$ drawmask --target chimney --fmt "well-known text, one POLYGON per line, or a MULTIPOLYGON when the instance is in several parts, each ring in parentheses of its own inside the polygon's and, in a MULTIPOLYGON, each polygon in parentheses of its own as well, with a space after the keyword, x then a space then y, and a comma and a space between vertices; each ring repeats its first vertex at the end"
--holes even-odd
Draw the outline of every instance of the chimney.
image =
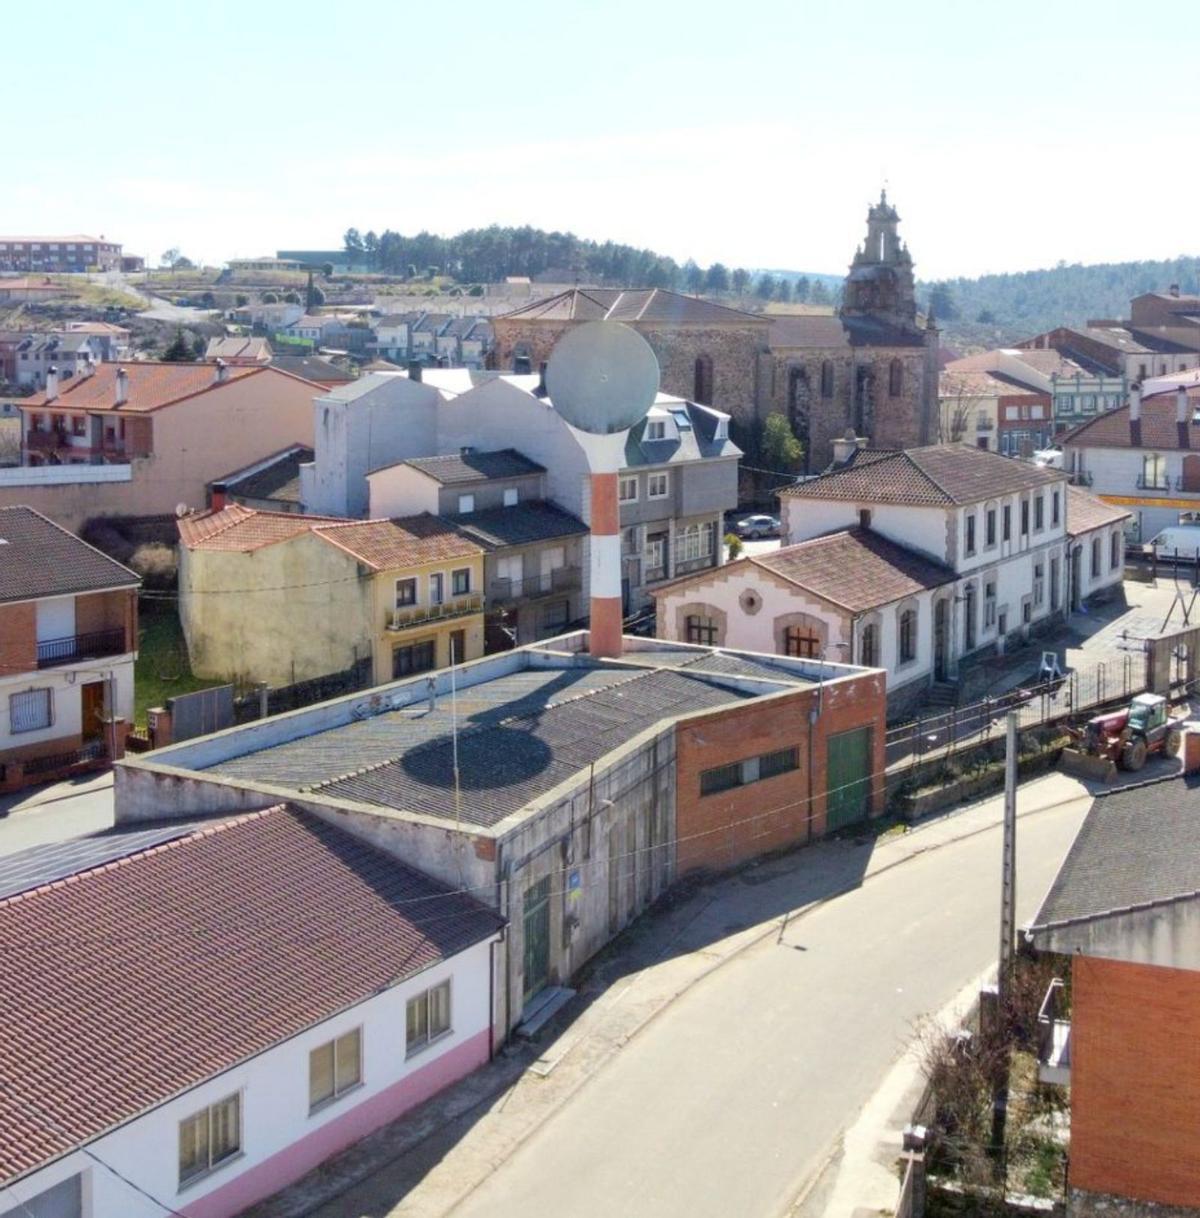
POLYGON ((128 375, 124 367, 118 367, 116 371, 115 392, 115 405, 119 406, 128 401, 128 375))
POLYGON ((81 379, 86 379, 92 376, 95 371, 95 361, 90 355, 84 362, 80 370, 81 374, 81 379))
POLYGON ((1169 295, 1176 298, 1180 297, 1180 286, 1178 283, 1174 283, 1169 286, 1169 295))
POLYGON ((418 360, 410 360, 407 365, 408 369, 408 376, 411 381, 422 382, 422 363, 418 360))
POLYGON ((45 396, 47 403, 55 401, 57 399, 59 391, 59 381, 58 370, 56 366, 52 365, 47 369, 46 380, 45 396))
POLYGON ((215 368, 215 375, 214 384, 220 384, 225 383, 228 379, 228 367, 226 363, 222 358, 217 358, 215 368))
POLYGON ((227 505, 227 484, 223 481, 216 481, 210 484, 210 491, 209 502, 211 511, 218 512, 224 509, 227 505))
POLYGON ((1188 419, 1188 396, 1186 387, 1183 385, 1177 386, 1176 397, 1177 424, 1183 425, 1187 423, 1188 419))
POLYGON ((838 466, 846 464, 850 460, 861 445, 861 439, 855 435, 852 428, 848 428, 844 436, 833 441, 833 465, 838 466))

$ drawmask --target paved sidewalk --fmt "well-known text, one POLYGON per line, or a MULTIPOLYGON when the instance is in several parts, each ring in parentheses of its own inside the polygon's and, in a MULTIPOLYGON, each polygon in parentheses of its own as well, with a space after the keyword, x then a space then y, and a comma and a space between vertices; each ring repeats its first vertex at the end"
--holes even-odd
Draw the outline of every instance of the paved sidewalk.
MULTIPOLYGON (((821 843, 682 894, 657 915, 645 917, 593 962, 581 983, 579 996, 540 1045, 519 1046, 411 1113, 379 1131, 289 1189, 249 1212, 257 1218, 293 1218, 314 1213, 323 1218, 395 1214, 432 1218, 449 1213, 657 1014, 704 976, 766 937, 781 935, 788 921, 921 853, 996 827, 1002 816, 1003 799, 999 795, 908 828, 898 827, 876 838, 844 839, 821 843)), ((1088 796, 1086 787, 1075 779, 1052 773, 1022 787, 1021 816, 1088 796)))

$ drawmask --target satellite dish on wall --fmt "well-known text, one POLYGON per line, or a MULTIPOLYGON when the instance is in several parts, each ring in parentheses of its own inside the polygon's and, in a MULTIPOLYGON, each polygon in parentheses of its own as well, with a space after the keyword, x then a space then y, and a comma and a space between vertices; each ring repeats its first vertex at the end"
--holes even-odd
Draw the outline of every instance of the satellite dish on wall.
POLYGON ((556 344, 546 367, 546 387, 553 405, 564 420, 579 431, 595 435, 607 435, 627 431, 643 419, 654 402, 659 388, 659 365, 653 351, 642 336, 621 322, 593 321, 570 330, 556 344))
POLYGON ((176 517, 181 519, 189 514, 190 509, 188 503, 180 502, 175 505, 175 513, 176 517))

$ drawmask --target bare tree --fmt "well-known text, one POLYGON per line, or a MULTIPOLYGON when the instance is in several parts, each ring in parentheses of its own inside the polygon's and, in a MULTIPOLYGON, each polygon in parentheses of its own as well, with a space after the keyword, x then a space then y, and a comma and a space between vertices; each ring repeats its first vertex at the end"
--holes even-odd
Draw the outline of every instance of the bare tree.
POLYGON ((978 417, 987 399, 985 395, 979 392, 977 384, 972 377, 943 373, 939 381, 939 401, 938 442, 945 443, 964 441, 974 432, 978 417))

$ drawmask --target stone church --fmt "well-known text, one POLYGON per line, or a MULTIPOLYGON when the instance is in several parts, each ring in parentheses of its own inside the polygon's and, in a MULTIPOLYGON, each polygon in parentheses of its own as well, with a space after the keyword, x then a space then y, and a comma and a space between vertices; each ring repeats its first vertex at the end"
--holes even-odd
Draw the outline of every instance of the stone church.
POLYGON ((815 472, 831 462, 833 441, 852 429, 876 447, 898 448, 930 443, 936 439, 938 333, 932 322, 917 316, 912 259, 897 233, 899 217, 884 195, 868 212, 867 241, 856 253, 845 283, 842 306, 837 314, 764 315, 748 313, 707 300, 658 289, 575 288, 492 319, 496 339, 493 367, 536 372, 566 328, 593 319, 621 320, 641 332, 659 358, 663 391, 726 410, 735 420, 735 438, 745 446, 748 431, 774 410, 785 414, 805 448, 807 470, 815 472))

